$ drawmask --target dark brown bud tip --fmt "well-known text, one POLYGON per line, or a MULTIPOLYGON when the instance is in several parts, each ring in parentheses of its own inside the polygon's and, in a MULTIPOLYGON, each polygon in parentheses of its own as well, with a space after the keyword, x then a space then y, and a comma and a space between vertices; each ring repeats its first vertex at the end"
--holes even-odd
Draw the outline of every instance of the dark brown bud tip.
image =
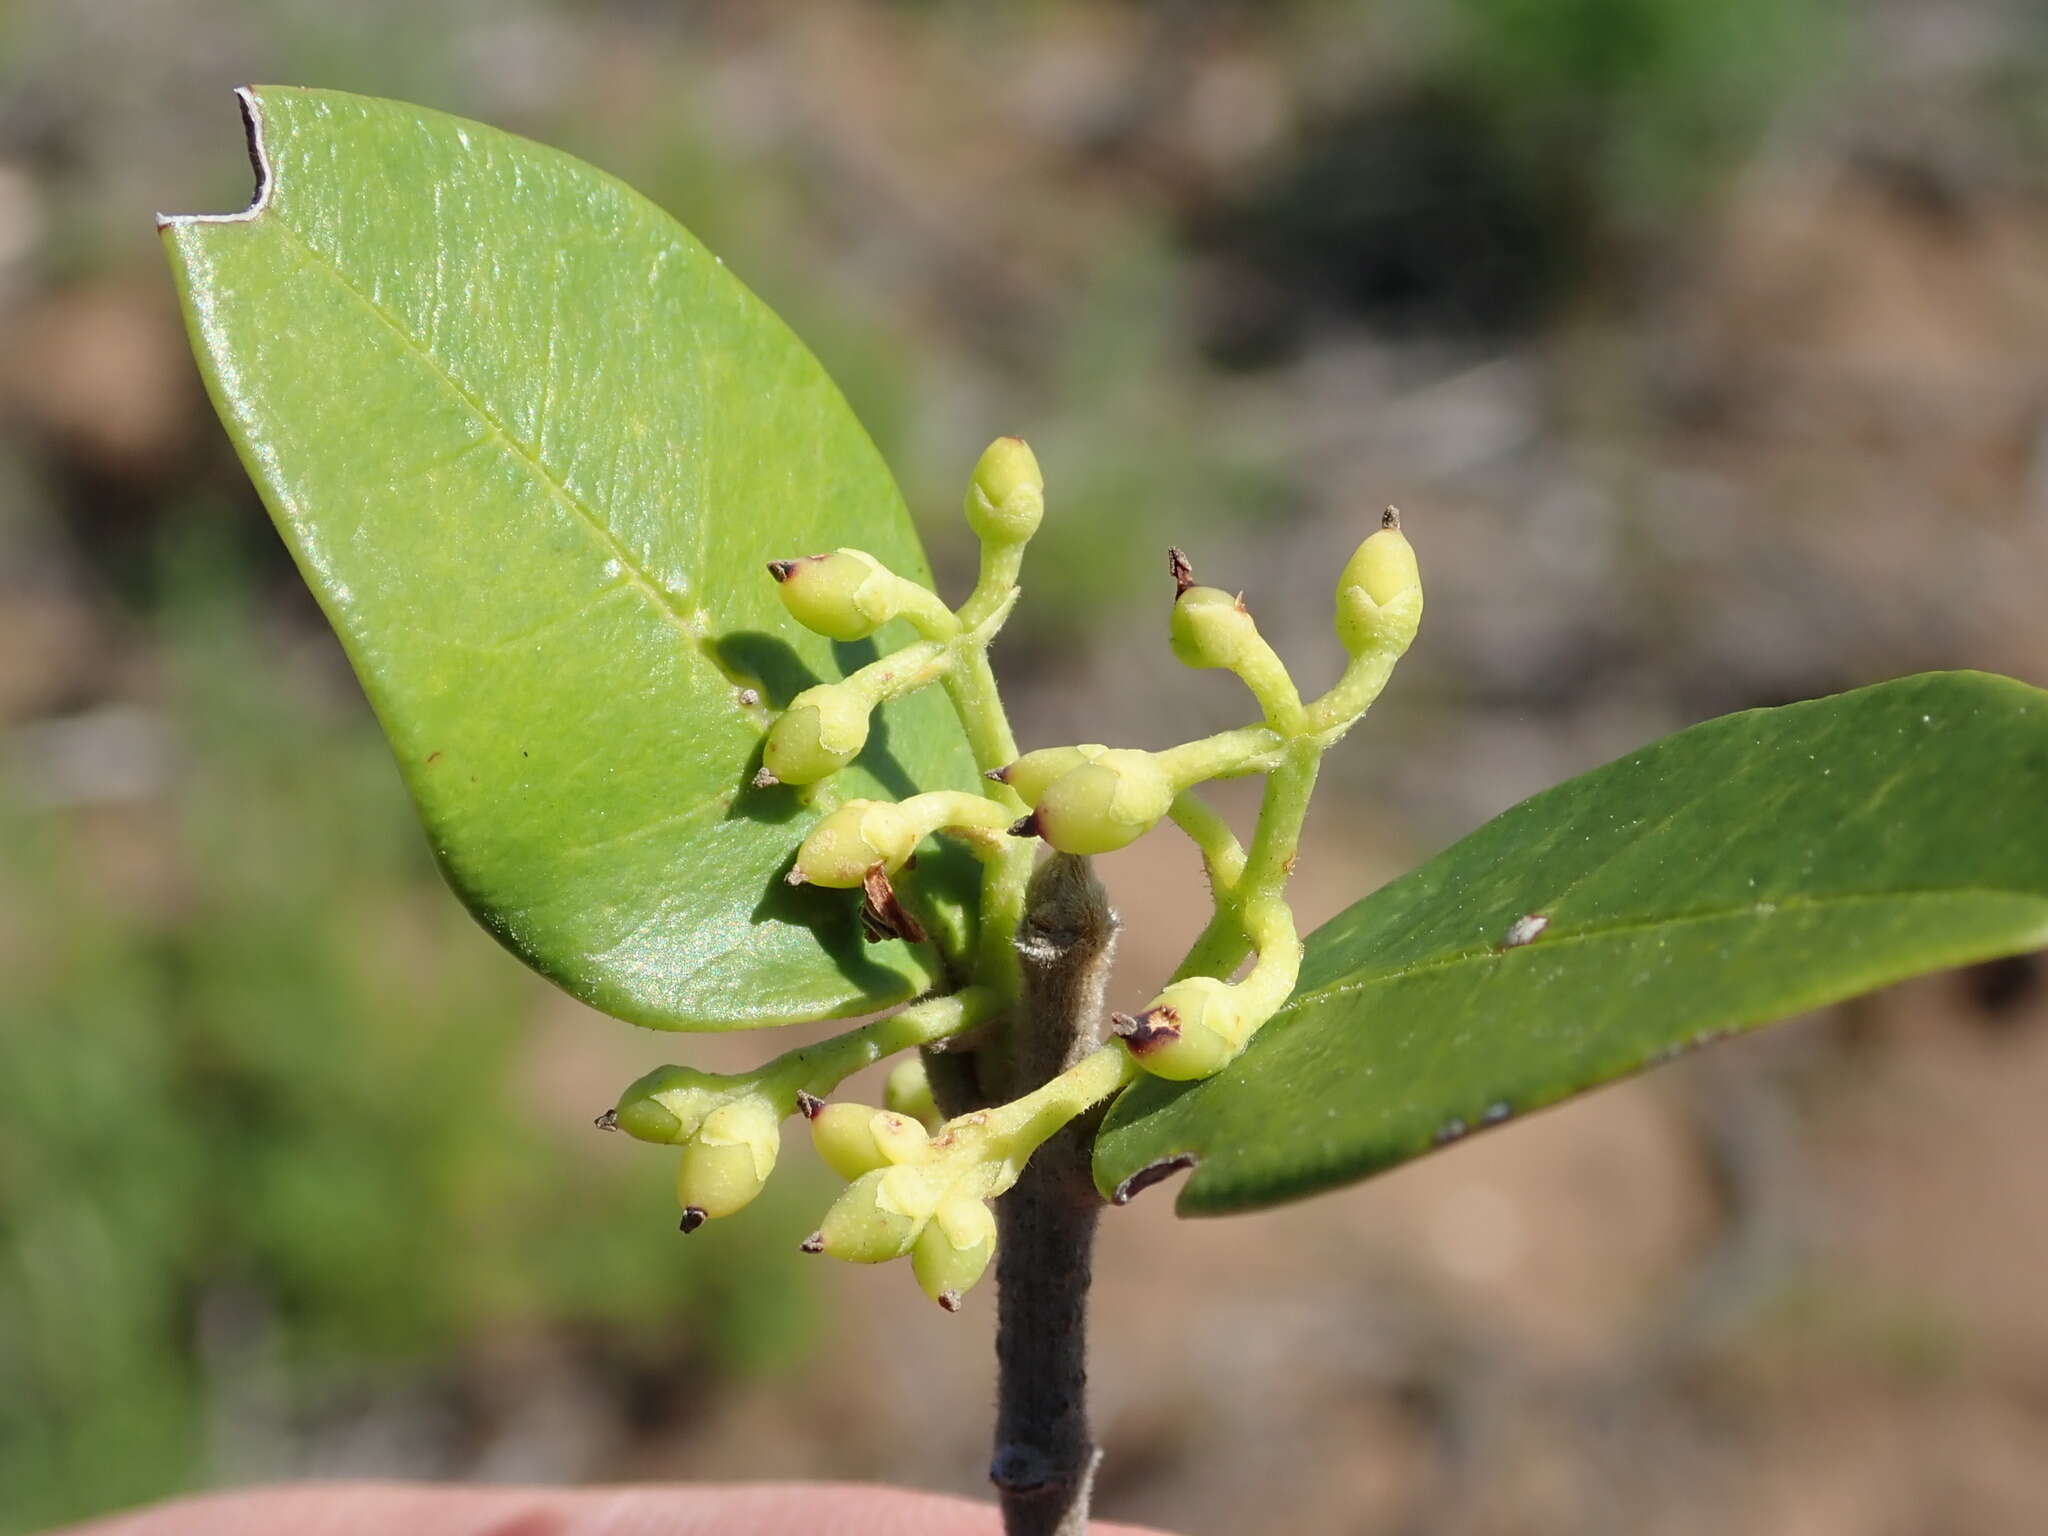
POLYGON ((619 1130, 617 1108, 611 1108, 596 1117, 593 1123, 597 1129, 608 1132, 619 1130))
POLYGON ((801 1252, 807 1254, 819 1254, 823 1252, 825 1245, 822 1232, 815 1232, 802 1240, 799 1246, 801 1252))
POLYGON ((825 1106, 824 1100, 806 1090, 799 1090, 796 1099, 797 1108, 807 1120, 815 1119, 825 1106))
POLYGON ((782 783, 779 779, 771 770, 764 766, 757 773, 751 781, 753 787, 763 789, 774 787, 782 783))
POLYGON ((791 560, 774 560, 767 563, 767 568, 772 577, 779 583, 786 581, 794 569, 797 562, 791 560))
POLYGON ((683 1210, 679 1223, 679 1230, 686 1235, 693 1233, 705 1224, 708 1215, 701 1207, 689 1206, 683 1210))
POLYGON ((1150 1009, 1137 1016, 1111 1014, 1112 1032, 1124 1039, 1133 1055, 1141 1056, 1179 1038, 1181 1033, 1176 1009, 1162 1007, 1150 1009))
POLYGON ((1399 509, 1389 504, 1383 511, 1381 521, 1382 529, 1391 530, 1399 530, 1401 526, 1401 517, 1399 509))
POLYGON ((943 1292, 935 1299, 940 1307, 949 1314, 959 1313, 962 1306, 962 1298, 959 1292, 954 1290, 948 1290, 943 1292))
POLYGON ((1170 547, 1168 552, 1170 573, 1176 585, 1176 599, 1195 584, 1191 564, 1183 551, 1177 547, 1170 547))
POLYGON ((984 771, 983 775, 986 779, 1000 783, 1008 783, 1010 771, 1009 765, 984 771))
POLYGON ((1042 835, 1036 810, 1021 818, 1007 829, 1008 835, 1016 837, 1037 837, 1042 835))

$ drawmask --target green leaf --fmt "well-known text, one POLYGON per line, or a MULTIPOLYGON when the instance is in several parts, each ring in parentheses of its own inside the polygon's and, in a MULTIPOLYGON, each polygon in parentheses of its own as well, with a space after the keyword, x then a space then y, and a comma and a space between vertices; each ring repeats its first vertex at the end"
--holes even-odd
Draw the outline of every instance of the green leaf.
MULTIPOLYGON (((815 802, 748 786, 771 711, 802 687, 873 659, 875 645, 835 646, 790 623, 763 563, 852 543, 919 579, 927 566, 888 470, 817 362, 769 310, 668 216, 621 184, 572 158, 485 127, 407 105, 326 92, 265 87, 243 92, 259 195, 245 214, 161 220, 205 378, 221 417, 376 708, 449 881, 488 929, 543 974, 610 1014, 660 1028, 723 1028, 859 1012, 915 994, 933 979, 929 953, 860 943, 855 909, 843 894, 790 888, 780 879, 805 828, 838 798, 972 785, 972 760, 944 697, 933 691, 888 707, 868 753, 815 802)), ((940 928, 956 935, 966 920, 957 898, 943 899, 940 928)))
POLYGON ((1230 1213, 1303 1196, 1386 1169, 1467 1133, 1557 1101, 1725 1035, 1921 973, 2048 945, 2048 693, 1998 676, 1955 672, 1918 676, 1822 700, 1712 720, 1531 798, 1333 920, 1310 938, 1298 993, 1229 1070, 1200 1084, 1138 1083, 1115 1104, 1095 1149, 1096 1180, 1105 1193, 1177 1156, 1197 1160, 1178 1204, 1183 1213, 1230 1213))

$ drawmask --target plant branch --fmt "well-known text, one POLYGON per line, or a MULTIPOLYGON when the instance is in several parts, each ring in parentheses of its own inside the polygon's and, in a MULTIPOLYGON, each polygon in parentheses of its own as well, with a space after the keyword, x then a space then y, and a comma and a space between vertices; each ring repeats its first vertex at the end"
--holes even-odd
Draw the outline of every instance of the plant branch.
MULTIPOLYGON (((1039 1148, 1012 1189, 998 1201, 998 1417, 990 1476, 1000 1494, 1007 1536, 1081 1536, 1085 1531, 1097 1451, 1089 1427, 1086 1402, 1086 1311, 1094 1234, 1101 1203, 1092 1183, 1089 1152, 1097 1115, 1078 1117, 1039 1148)), ((1062 854, 1046 862, 1032 878, 1016 946, 1022 969, 1023 997, 1009 1037, 1003 1098, 1020 1098, 1087 1057, 1097 1038, 1117 924, 1087 860, 1062 854)))

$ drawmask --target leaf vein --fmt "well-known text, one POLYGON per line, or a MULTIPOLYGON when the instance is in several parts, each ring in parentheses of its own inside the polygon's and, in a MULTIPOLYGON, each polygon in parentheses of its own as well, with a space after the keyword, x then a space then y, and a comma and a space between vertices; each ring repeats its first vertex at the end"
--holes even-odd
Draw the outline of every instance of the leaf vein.
POLYGON ((685 648, 710 665, 702 647, 709 626, 704 611, 682 604, 672 590, 656 580, 597 512, 568 486, 490 407, 381 304, 351 281, 338 263, 281 221, 277 227, 296 243, 331 280, 372 314, 458 398, 500 440, 508 454, 522 464, 593 537, 609 558, 616 560, 636 588, 691 643, 685 648))
POLYGON ((1503 960, 1512 956, 1546 952, 1563 945, 1606 939, 1637 932, 1709 923, 1747 915, 1767 917, 1790 911, 1813 910, 1870 902, 1954 899, 1967 896, 1993 896, 2030 900, 2048 909, 2048 903, 2039 892, 2017 889, 1960 886, 1952 888, 1855 893, 1820 897, 1788 896, 1721 909, 1620 922, 1563 933, 1547 932, 1534 946, 1506 951, 1487 945, 1415 962, 1398 969, 1329 983, 1291 999, 1282 1012, 1291 1013, 1312 1004, 1431 971, 1447 969, 1479 960, 1503 960))

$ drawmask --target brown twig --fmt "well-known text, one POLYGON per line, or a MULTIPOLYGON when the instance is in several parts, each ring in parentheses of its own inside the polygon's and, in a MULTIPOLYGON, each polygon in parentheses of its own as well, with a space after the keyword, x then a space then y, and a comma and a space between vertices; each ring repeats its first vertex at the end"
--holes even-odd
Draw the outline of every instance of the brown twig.
MULTIPOLYGON (((1086 1405, 1086 1313, 1094 1233, 1102 1202, 1091 1180, 1089 1151, 1099 1115, 1086 1115, 1038 1149, 1015 1187, 998 1202, 998 1418, 990 1476, 999 1492, 1008 1536, 1081 1536, 1087 1529, 1092 1480, 1099 1453, 1091 1436, 1086 1405)), ((1017 943, 1023 974, 1023 998, 1004 1059, 1006 1099, 1023 1095, 1072 1065, 1096 1045, 1117 921, 1087 859, 1060 854, 1041 866, 1033 878, 1017 943)))

